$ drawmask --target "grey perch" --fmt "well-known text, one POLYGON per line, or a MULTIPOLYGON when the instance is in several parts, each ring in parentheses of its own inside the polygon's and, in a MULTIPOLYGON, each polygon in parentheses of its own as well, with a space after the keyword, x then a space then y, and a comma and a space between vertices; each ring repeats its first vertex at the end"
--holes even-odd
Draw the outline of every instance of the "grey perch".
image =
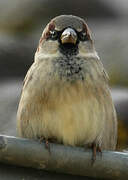
POLYGON ((91 160, 92 152, 88 150, 86 151, 82 148, 72 147, 55 144, 50 143, 50 152, 45 148, 45 144, 41 142, 41 144, 37 141, 6 136, 1 135, 0 138, 0 162, 8 164, 21 166, 26 167, 30 167, 49 171, 60 172, 68 174, 78 175, 90 177, 100 179, 110 179, 123 180, 128 179, 128 153, 115 152, 109 151, 104 151, 102 157, 97 155, 97 158, 92 167, 91 162, 91 160))

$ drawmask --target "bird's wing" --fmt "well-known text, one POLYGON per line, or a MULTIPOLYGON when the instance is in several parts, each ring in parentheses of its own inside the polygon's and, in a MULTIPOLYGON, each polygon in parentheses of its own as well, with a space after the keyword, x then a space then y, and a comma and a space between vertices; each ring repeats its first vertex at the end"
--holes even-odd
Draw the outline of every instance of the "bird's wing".
POLYGON ((110 91, 108 84, 109 77, 103 66, 102 62, 98 60, 97 59, 97 63, 99 67, 100 72, 101 70, 101 75, 103 79, 102 84, 104 89, 103 98, 102 100, 104 101, 104 115, 105 121, 104 128, 102 136, 102 147, 103 149, 114 150, 116 146, 117 140, 117 118, 115 108, 112 99, 110 91))

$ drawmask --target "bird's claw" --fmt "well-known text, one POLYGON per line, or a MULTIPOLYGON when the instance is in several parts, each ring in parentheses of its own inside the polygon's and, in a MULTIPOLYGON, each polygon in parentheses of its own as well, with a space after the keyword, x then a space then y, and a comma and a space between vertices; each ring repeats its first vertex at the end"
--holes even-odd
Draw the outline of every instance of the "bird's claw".
POLYGON ((44 140, 45 142, 45 147, 49 152, 50 154, 50 145, 48 139, 43 138, 45 137, 41 137, 40 136, 39 141, 41 144, 44 140))
POLYGON ((102 158, 102 151, 100 146, 95 143, 93 143, 92 146, 92 159, 91 164, 93 165, 96 159, 96 156, 97 152, 100 153, 100 154, 102 158))

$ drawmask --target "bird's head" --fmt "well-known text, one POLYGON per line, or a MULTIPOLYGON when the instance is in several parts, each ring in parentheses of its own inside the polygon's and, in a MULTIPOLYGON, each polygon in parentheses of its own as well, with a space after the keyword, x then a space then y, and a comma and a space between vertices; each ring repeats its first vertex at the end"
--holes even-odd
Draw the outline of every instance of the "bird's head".
POLYGON ((92 39, 91 38, 91 34, 89 29, 87 25, 83 19, 76 16, 70 15, 60 15, 62 16, 58 16, 51 20, 45 28, 40 39, 38 48, 37 49, 37 53, 41 55, 40 56, 42 55, 42 57, 48 56, 52 57, 50 56, 58 57, 63 55, 67 56, 71 56, 73 55, 77 56, 81 55, 86 56, 91 53, 95 52, 92 39))

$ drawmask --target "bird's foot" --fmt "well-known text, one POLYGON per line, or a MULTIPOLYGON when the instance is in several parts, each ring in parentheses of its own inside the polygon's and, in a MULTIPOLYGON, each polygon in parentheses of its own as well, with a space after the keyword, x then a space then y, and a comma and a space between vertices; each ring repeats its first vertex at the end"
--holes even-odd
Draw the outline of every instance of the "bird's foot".
POLYGON ((100 154, 102 158, 102 151, 100 145, 96 144, 97 143, 92 143, 92 165, 93 165, 96 159, 97 152, 100 153, 100 154))
POLYGON ((45 137, 41 137, 40 136, 39 141, 41 144, 44 140, 45 142, 45 147, 49 152, 50 154, 50 145, 48 139, 44 138, 45 137))
POLYGON ((50 145, 48 140, 46 138, 45 143, 46 150, 47 148, 50 154, 50 145))

